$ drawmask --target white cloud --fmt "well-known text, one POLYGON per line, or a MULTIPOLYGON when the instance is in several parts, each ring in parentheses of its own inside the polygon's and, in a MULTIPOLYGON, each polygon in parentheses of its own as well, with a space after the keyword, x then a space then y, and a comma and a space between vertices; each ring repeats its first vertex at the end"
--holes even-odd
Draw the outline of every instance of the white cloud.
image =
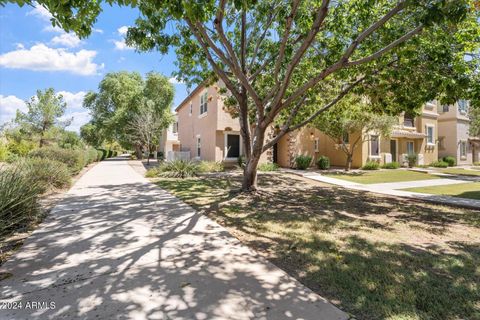
POLYGON ((119 34, 119 35, 124 36, 126 35, 129 27, 127 26, 123 26, 117 29, 117 30, 119 34))
POLYGON ((64 120, 68 119, 72 119, 72 121, 70 125, 66 128, 67 130, 79 132, 80 131, 80 127, 90 121, 91 117, 89 111, 76 111, 78 112, 74 112, 68 113, 60 119, 64 120))
POLYGON ((15 118, 16 112, 18 110, 25 112, 27 108, 25 102, 21 99, 20 99, 13 95, 6 96, 0 95, 0 124, 7 122, 14 118, 15 118))
POLYGON ((52 16, 48 10, 44 7, 39 4, 39 3, 35 1, 34 4, 34 8, 26 13, 27 16, 33 16, 45 21, 51 21, 49 20, 53 17, 52 16))
POLYGON ((71 33, 64 33, 54 37, 51 41, 52 44, 61 45, 63 45, 71 48, 76 47, 80 45, 81 41, 75 34, 71 33))
POLYGON ((81 91, 74 93, 66 91, 60 91, 56 94, 60 94, 63 96, 64 100, 67 104, 67 111, 74 111, 83 110, 83 100, 86 93, 87 92, 81 91))
POLYGON ((25 69, 37 71, 65 71, 76 74, 83 75, 97 75, 99 70, 103 68, 103 64, 99 65, 92 61, 98 52, 90 50, 81 50, 77 52, 70 52, 65 49, 59 48, 50 48, 45 45, 40 43, 31 47, 30 49, 20 49, 8 52, 0 55, 0 66, 13 69, 25 69))
POLYGON ((46 32, 61 33, 65 33, 63 29, 61 27, 57 26, 47 25, 49 26, 45 26, 42 31, 46 32))
POLYGON ((170 79, 169 77, 169 82, 173 84, 184 84, 184 82, 177 79, 178 78, 172 77, 170 79))
POLYGON ((127 45, 124 40, 112 40, 113 44, 114 43, 116 51, 117 50, 123 51, 126 50, 134 50, 134 48, 127 45))
POLYGON ((97 28, 93 28, 92 30, 93 32, 102 34, 105 32, 101 29, 97 28))

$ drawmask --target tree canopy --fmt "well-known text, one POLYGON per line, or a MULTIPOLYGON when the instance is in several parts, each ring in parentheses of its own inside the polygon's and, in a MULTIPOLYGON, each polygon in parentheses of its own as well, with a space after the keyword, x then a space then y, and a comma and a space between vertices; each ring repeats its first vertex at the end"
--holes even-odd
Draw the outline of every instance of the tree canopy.
MULTIPOLYGON (((178 58, 177 77, 189 83, 222 81, 231 99, 227 100, 238 116, 247 159, 243 189, 255 189, 257 165, 261 154, 274 145, 283 135, 308 123, 341 100, 351 91, 368 97, 377 110, 394 113, 401 109, 415 109, 427 100, 438 98, 443 102, 451 102, 461 97, 472 100, 478 98, 479 46, 480 40, 479 13, 474 0, 380 0, 376 1, 354 0, 233 0, 164 1, 106 0, 108 4, 130 5, 139 9, 141 15, 127 33, 127 43, 142 51, 157 50, 164 54, 173 46, 178 58), (266 130, 273 125, 279 126, 275 138, 267 139, 266 130)), ((78 1, 66 3, 50 0, 40 0, 42 4, 54 15, 53 22, 84 37, 88 35, 101 9, 102 1, 78 1)), ((32 2, 16 0, 19 4, 32 2)))

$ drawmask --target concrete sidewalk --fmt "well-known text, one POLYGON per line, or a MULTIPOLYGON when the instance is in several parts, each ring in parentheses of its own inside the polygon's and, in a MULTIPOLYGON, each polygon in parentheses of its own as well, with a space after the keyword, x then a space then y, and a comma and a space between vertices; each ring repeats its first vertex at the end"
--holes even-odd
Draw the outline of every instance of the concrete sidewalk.
POLYGON ((421 187, 447 185, 453 185, 457 184, 470 183, 475 182, 470 179, 463 180, 458 178, 454 179, 447 179, 449 178, 424 180, 371 184, 362 184, 326 176, 316 172, 287 169, 282 169, 284 171, 320 182, 331 184, 346 188, 400 197, 413 198, 436 203, 459 206, 470 208, 479 209, 480 207, 480 200, 448 196, 437 195, 400 190, 402 189, 421 187))
POLYGON ((223 228, 136 173, 128 164, 126 158, 115 158, 98 164, 79 179, 61 202, 12 258, 0 268, 0 272, 11 273, 10 277, 0 282, 0 302, 4 307, 6 302, 17 302, 17 310, 0 310, 0 319, 226 319, 313 319, 318 320, 348 319, 347 315, 242 244, 223 228), (32 302, 42 303, 32 308, 32 302))

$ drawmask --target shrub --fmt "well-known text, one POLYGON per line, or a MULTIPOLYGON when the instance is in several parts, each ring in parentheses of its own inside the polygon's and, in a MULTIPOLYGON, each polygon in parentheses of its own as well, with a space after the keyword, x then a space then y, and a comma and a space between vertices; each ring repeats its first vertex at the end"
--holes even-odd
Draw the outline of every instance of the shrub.
POLYGON ((266 172, 277 171, 279 167, 276 163, 263 163, 259 165, 258 168, 259 171, 266 172))
POLYGON ((449 163, 442 161, 435 161, 431 163, 430 166, 441 168, 447 168, 449 165, 449 163))
POLYGON ((196 176, 198 171, 198 166, 195 162, 191 161, 179 160, 175 160, 164 162, 158 166, 158 175, 165 177, 182 178, 182 179, 188 177, 196 176))
POLYGON ((7 161, 8 157, 9 157, 10 153, 8 149, 7 145, 0 142, 0 162, 4 162, 7 161))
POLYGON ((326 170, 330 168, 330 161, 328 157, 324 156, 320 156, 317 161, 317 167, 322 170, 326 170))
POLYGON ((86 164, 89 164, 98 161, 98 154, 96 149, 92 148, 87 148, 87 149, 85 152, 85 160, 86 164))
POLYGON ((30 152, 35 149, 36 145, 33 142, 24 140, 20 140, 19 142, 14 141, 10 141, 7 146, 9 152, 19 156, 25 156, 30 152))
POLYGON ((367 161, 362 167, 361 169, 364 170, 378 170, 380 166, 380 164, 378 162, 374 161, 367 161))
POLYGON ((407 155, 408 166, 411 168, 415 166, 417 162, 418 156, 416 153, 412 153, 407 155))
POLYGON ((244 156, 242 155, 240 155, 237 160, 238 165, 240 168, 244 168, 246 163, 246 160, 244 156))
POLYGON ((40 216, 40 212, 38 202, 38 197, 42 190, 41 186, 37 182, 32 182, 31 178, 27 173, 23 172, 19 166, 4 166, 0 167, 0 237, 2 238, 7 236, 20 228, 26 227, 30 223, 35 220, 40 216))
POLYGON ((383 169, 398 169, 400 166, 401 165, 397 162, 389 162, 391 163, 387 163, 383 165, 382 166, 383 169))
POLYGON ((224 171, 224 166, 222 162, 206 161, 200 161, 198 164, 198 171, 203 173, 214 172, 220 172, 224 171))
POLYGON ((35 149, 28 154, 29 157, 32 157, 56 160, 65 164, 66 164, 70 171, 74 174, 78 173, 85 165, 85 158, 84 154, 82 150, 72 150, 64 149, 56 147, 45 147, 43 148, 35 149))
POLYGON ((107 150, 107 158, 111 158, 113 155, 113 151, 111 150, 107 150))
POLYGON ((101 161, 107 158, 107 150, 103 149, 97 149, 98 152, 101 152, 100 161, 101 161))
POLYGON ((456 159, 452 156, 446 156, 442 158, 442 161, 447 163, 449 164, 447 165, 451 167, 456 165, 456 159))
POLYGON ((97 160, 95 161, 99 161, 103 160, 103 151, 96 149, 97 155, 97 160))
POLYGON ((295 160, 297 169, 303 170, 307 169, 310 165, 312 161, 312 157, 310 156, 300 155, 295 158, 295 160))
POLYGON ((71 181, 71 175, 70 171, 66 165, 58 161, 45 158, 26 158, 14 165, 16 166, 35 183, 39 185, 42 193, 53 188, 63 188, 69 186, 71 181))

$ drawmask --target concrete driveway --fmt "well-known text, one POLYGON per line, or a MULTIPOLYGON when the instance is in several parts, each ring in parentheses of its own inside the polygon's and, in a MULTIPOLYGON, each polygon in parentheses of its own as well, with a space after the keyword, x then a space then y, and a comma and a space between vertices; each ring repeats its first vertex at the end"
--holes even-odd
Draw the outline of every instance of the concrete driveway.
POLYGON ((77 181, 65 198, 11 259, 0 268, 0 272, 9 272, 12 276, 0 282, 0 319, 280 319, 348 319, 347 315, 239 242, 220 226, 146 180, 132 169, 125 158, 115 158, 98 164, 77 181))

